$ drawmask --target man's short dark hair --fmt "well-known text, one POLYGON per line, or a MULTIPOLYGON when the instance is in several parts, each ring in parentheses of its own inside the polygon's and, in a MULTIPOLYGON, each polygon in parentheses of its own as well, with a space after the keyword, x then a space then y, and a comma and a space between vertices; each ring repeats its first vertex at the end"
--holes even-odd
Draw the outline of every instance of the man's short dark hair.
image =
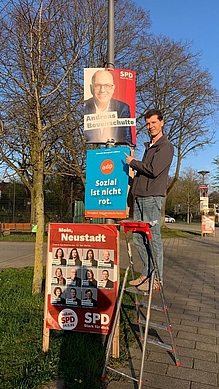
POLYGON ((145 115, 145 120, 150 118, 151 116, 156 115, 157 115, 157 116, 160 122, 161 121, 163 120, 163 116, 162 112, 158 109, 150 109, 152 110, 148 110, 145 115))

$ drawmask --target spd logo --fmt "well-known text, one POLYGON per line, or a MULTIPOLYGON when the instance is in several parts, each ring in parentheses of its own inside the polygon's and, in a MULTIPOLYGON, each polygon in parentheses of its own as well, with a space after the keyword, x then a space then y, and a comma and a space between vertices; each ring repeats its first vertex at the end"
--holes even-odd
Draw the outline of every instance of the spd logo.
POLYGON ((75 329, 78 323, 78 317, 76 313, 71 309, 66 309, 68 308, 64 309, 59 313, 58 320, 58 322, 60 326, 63 330, 71 330, 75 329))
POLYGON ((131 80, 135 77, 134 76, 133 72, 125 70, 123 71, 124 70, 120 71, 120 78, 122 79, 131 80))

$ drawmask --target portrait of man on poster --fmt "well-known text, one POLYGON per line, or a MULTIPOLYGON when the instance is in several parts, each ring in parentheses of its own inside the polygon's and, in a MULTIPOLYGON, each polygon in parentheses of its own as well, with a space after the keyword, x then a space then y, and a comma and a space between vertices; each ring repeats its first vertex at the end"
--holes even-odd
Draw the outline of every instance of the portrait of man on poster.
POLYGON ((132 132, 132 126, 135 125, 135 119, 131 118, 130 106, 125 102, 118 99, 114 98, 114 93, 116 89, 114 78, 114 69, 98 69, 93 73, 89 86, 92 97, 84 100, 84 130, 86 141, 89 143, 106 143, 110 140, 114 141, 117 144, 124 144, 133 145, 132 132))

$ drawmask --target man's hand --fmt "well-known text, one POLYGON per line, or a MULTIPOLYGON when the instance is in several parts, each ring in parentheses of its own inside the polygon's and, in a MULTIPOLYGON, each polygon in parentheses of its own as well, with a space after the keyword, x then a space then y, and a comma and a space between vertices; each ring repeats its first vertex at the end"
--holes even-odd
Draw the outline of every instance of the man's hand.
POLYGON ((136 159, 132 156, 130 156, 124 152, 124 154, 126 157, 126 162, 129 166, 131 162, 131 161, 136 159))

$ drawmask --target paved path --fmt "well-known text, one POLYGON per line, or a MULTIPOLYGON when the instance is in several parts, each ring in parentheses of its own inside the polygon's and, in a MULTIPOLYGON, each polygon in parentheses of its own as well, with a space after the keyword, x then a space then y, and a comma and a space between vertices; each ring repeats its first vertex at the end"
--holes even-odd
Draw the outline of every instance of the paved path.
MULTIPOLYGON (((152 345, 148 345, 143 377, 143 388, 152 389, 211 389, 219 387, 219 230, 216 230, 216 236, 200 237, 192 237, 188 239, 164 239, 164 291, 171 323, 174 329, 174 336, 181 364, 180 368, 176 367, 169 354, 165 349, 152 345)), ((127 346, 127 354, 131 356, 124 365, 122 370, 126 375, 132 375, 133 368, 137 378, 139 373, 141 357, 141 353, 137 344, 127 346)), ((112 381, 106 389, 128 389, 137 388, 135 382, 126 378, 121 382, 112 381)), ((150 320, 162 324, 161 314, 156 312, 152 311, 150 320)), ((169 343, 169 335, 157 329, 158 334, 164 342, 169 343)), ((155 292, 153 303, 160 302, 160 294, 155 292)), ((141 267, 138 262, 136 266, 140 271, 141 267)), ((125 260, 122 260, 122 268, 125 260)))
MULTIPOLYGON (((174 335, 181 364, 180 368, 176 367, 171 357, 165 349, 151 345, 147 346, 146 358, 144 368, 142 388, 153 389, 210 389, 219 388, 219 229, 217 229, 215 237, 211 236, 205 237, 195 236, 188 239, 164 239, 164 290, 171 322, 174 329, 174 335)), ((19 266, 28 266, 33 264, 34 252, 34 245, 27 243, 25 248, 18 243, 10 243, 0 242, 1 257, 0 262, 0 267, 19 266), (7 254, 4 253, 7 245, 7 254)), ((122 369, 125 374, 138 377, 141 360, 141 353, 137 341, 133 344, 127 342, 127 359, 122 369)), ((137 387, 133 380, 126 378, 118 382, 113 380, 107 385, 107 389, 136 389, 137 387)), ((121 241, 121 267, 125 268, 128 263, 125 241, 121 241)), ((151 321, 163 323, 165 317, 163 313, 152 312, 151 321)), ((136 271, 141 271, 141 263, 134 249, 133 254, 136 271)), ((50 389, 61 389, 65 386, 59 381, 44 387, 50 389)), ((169 334, 156 330, 162 341, 169 343, 169 334)), ((154 293, 154 303, 161 301, 159 293, 154 293)))
MULTIPOLYGON (((0 268, 11 268, 9 267, 15 268, 29 266, 33 266, 34 264, 34 259, 35 243, 33 242, 14 242, 0 241, 0 268)), ((47 245, 45 242, 44 247, 44 263, 46 263, 46 249, 47 245)))

